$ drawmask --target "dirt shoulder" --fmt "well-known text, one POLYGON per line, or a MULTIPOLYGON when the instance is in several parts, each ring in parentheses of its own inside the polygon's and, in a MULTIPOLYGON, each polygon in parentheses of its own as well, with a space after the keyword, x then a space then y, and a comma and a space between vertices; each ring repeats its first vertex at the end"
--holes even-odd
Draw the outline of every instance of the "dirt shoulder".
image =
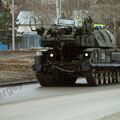
POLYGON ((29 51, 21 51, 9 52, 11 51, 4 52, 0 52, 0 85, 7 84, 17 83, 28 82, 36 81, 36 78, 34 73, 32 69, 32 65, 34 61, 35 51, 31 51, 33 50, 29 51))

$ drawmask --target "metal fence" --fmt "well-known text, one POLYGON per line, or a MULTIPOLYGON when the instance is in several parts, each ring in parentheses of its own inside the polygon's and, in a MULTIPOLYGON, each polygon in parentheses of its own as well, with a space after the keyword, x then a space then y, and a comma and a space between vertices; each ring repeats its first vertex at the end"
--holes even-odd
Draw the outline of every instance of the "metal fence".
POLYGON ((0 51, 4 51, 8 50, 8 45, 4 43, 0 42, 0 51))
MULTIPOLYGON (((40 40, 40 36, 36 34, 31 34, 30 33, 22 35, 20 40, 18 41, 16 41, 15 49, 17 50, 24 49, 28 49, 37 48, 41 47, 40 43, 41 45, 40 40)), ((11 49, 12 48, 10 44, 10 48, 8 49, 11 49)))

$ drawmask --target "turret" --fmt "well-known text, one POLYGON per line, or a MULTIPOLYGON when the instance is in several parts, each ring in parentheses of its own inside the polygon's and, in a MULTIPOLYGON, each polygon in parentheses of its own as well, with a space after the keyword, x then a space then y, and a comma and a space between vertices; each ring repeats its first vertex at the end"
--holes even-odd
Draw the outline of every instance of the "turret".
POLYGON ((46 29, 42 27, 39 29, 37 29, 37 33, 41 36, 42 36, 42 42, 44 47, 50 47, 59 46, 61 42, 64 42, 66 46, 74 46, 81 47, 98 48, 114 48, 116 42, 114 37, 112 33, 108 30, 104 28, 100 28, 94 27, 92 25, 85 23, 86 24, 81 27, 77 27, 71 24, 68 25, 62 24, 55 25, 57 24, 52 25, 49 29, 45 30, 46 29), (52 44, 53 43, 55 44, 52 44))

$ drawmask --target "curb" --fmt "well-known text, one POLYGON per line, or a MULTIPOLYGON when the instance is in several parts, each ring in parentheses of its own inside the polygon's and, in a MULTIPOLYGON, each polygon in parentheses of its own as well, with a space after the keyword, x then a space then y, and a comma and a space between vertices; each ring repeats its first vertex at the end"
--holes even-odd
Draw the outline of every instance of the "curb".
POLYGON ((29 82, 20 82, 16 83, 18 82, 14 83, 1 84, 0 87, 7 87, 11 86, 24 85, 31 84, 38 83, 38 81, 33 81, 29 82))

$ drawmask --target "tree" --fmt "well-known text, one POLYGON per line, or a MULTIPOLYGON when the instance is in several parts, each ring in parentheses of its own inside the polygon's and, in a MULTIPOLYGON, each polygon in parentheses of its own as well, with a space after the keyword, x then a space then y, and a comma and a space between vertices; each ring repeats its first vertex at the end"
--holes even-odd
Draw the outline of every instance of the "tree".
POLYGON ((37 1, 34 1, 36 0, 29 2, 27 0, 25 5, 28 10, 33 11, 34 11, 34 13, 38 18, 39 16, 40 20, 44 21, 44 25, 46 25, 46 26, 51 24, 54 23, 54 20, 56 16, 56 15, 55 11, 56 13, 55 8, 55 4, 50 4, 46 1, 41 0, 37 1))
POLYGON ((12 30, 11 32, 12 26, 12 16, 10 12, 10 8, 8 4, 5 5, 7 6, 4 6, 1 12, 0 13, 1 13, 0 18, 0 37, 1 35, 0 41, 7 43, 10 42, 11 38, 11 36, 12 30))
POLYGON ((7 30, 12 28, 12 15, 11 15, 9 7, 7 8, 3 11, 1 16, 0 17, 0 29, 3 30, 7 30))
POLYGON ((65 14, 67 18, 69 18, 73 17, 73 12, 76 11, 80 12, 80 9, 82 13, 80 13, 84 16, 82 17, 86 16, 87 12, 88 11, 89 11, 91 4, 91 0, 65 0, 64 2, 63 0, 62 6, 62 10, 65 14))
MULTIPOLYGON (((113 32, 117 38, 119 38, 120 32, 120 25, 117 23, 120 23, 120 16, 118 11, 120 10, 120 1, 118 0, 61 0, 62 2, 62 17, 67 18, 72 18, 75 16, 74 12, 77 12, 77 15, 83 18, 89 16, 90 16, 93 18, 94 22, 98 22, 105 23, 113 32)), ((48 0, 25 0, 27 1, 21 0, 16 0, 16 4, 20 6, 19 8, 23 10, 23 9, 25 10, 34 11, 34 15, 35 14, 40 17, 38 18, 43 21, 44 21, 44 25, 46 26, 51 24, 55 22, 54 21, 56 17, 56 8, 55 3, 51 4, 49 4, 48 0), (24 5, 23 3, 24 1, 24 5)), ((120 41, 119 39, 119 43, 120 45, 120 41)))
MULTIPOLYGON (((2 2, 3 8, 0 12, 0 42, 3 42, 9 45, 12 43, 12 16, 10 6, 8 3, 4 4, 2 2)), ((17 27, 18 26, 15 22, 15 27, 17 27)))
POLYGON ((120 16, 118 11, 120 10, 120 1, 118 0, 98 0, 97 4, 93 7, 92 12, 91 12, 94 17, 95 21, 97 21, 105 23, 111 30, 114 34, 118 42, 119 48, 120 46, 120 41, 119 39, 120 35, 120 31, 119 27, 120 29, 120 23, 119 25, 120 20, 120 16))

